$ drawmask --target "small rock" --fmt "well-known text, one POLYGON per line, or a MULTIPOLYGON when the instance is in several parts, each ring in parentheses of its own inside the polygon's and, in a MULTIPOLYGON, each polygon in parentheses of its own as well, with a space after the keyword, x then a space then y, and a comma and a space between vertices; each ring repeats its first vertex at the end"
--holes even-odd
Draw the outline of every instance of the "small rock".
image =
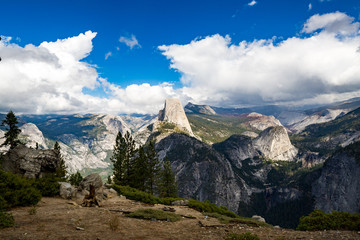
POLYGON ((253 214, 252 219, 258 220, 256 221, 264 222, 265 223, 266 222, 264 218, 260 216, 256 215, 254 215, 253 214))
POLYGON ((82 230, 83 232, 84 228, 80 227, 76 227, 76 230, 82 230))
POLYGON ((189 201, 187 200, 177 200, 173 202, 172 201, 171 205, 184 206, 188 205, 189 201))
POLYGON ((176 211, 174 208, 168 207, 165 207, 161 210, 165 211, 174 212, 176 211))
POLYGON ((69 183, 65 182, 59 182, 60 186, 60 196, 65 199, 70 199, 76 196, 77 191, 78 190, 69 183))
POLYGON ((110 188, 109 191, 111 193, 117 194, 117 191, 112 188, 110 188))

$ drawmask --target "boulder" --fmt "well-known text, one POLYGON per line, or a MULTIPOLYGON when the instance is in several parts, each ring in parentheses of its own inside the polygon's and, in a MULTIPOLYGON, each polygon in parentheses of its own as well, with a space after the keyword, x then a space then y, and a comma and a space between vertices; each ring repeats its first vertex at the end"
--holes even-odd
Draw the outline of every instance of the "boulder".
POLYGON ((176 206, 187 206, 189 202, 188 200, 176 200, 175 202, 174 200, 171 204, 171 205, 176 206))
POLYGON ((90 185, 93 185, 95 188, 95 190, 102 188, 103 184, 100 175, 96 173, 94 173, 87 176, 83 179, 79 185, 79 190, 85 190, 90 191, 90 185))
POLYGON ((10 150, 3 156, 2 162, 2 166, 4 170, 30 178, 37 178, 42 176, 48 173, 55 173, 60 165, 61 160, 58 155, 56 150, 52 149, 45 150, 29 148, 21 144, 10 150))
POLYGON ((104 198, 103 189, 103 184, 100 175, 96 173, 94 173, 85 177, 79 185, 79 186, 78 190, 84 193, 86 193, 86 191, 90 192, 90 185, 94 186, 96 194, 96 197, 100 200, 104 198))
POLYGON ((266 222, 264 218, 260 216, 256 215, 254 215, 253 214, 252 219, 258 220, 256 221, 264 222, 265 223, 266 222))
POLYGON ((65 199, 73 199, 71 198, 76 197, 77 189, 70 184, 71 183, 63 182, 59 182, 60 186, 60 196, 65 199))

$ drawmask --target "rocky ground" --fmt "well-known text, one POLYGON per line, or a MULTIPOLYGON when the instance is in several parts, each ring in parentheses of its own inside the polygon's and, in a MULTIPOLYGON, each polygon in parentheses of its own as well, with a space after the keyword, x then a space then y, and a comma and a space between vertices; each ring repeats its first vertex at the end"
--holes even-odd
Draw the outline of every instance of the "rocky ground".
POLYGON ((129 218, 124 215, 121 211, 134 211, 140 208, 153 208, 160 209, 164 207, 163 205, 149 205, 130 200, 109 192, 108 199, 101 202, 101 207, 95 207, 89 208, 80 206, 81 199, 73 200, 66 200, 59 198, 43 198, 36 207, 21 207, 10 210, 15 219, 16 226, 0 230, 0 239, 49 239, 53 240, 60 239, 172 239, 223 239, 230 233, 242 233, 249 232, 257 234, 262 239, 325 239, 329 240, 334 239, 360 239, 360 232, 339 231, 304 232, 268 227, 256 227, 239 224, 220 224, 216 218, 205 218, 201 213, 183 206, 175 206, 176 213, 185 216, 195 218, 189 218, 183 217, 179 222, 153 221, 129 218), (111 229, 111 223, 118 229, 111 229))

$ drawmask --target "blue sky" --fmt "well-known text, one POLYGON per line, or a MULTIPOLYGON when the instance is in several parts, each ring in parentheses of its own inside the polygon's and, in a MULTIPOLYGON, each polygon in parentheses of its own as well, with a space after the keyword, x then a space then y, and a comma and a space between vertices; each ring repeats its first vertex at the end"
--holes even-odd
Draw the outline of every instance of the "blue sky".
MULTIPOLYGON (((25 72, 20 76, 13 76, 14 72, 2 75, 0 67, 1 82, 22 77, 24 82, 34 81, 31 86, 37 85, 36 89, 25 88, 15 94, 27 92, 37 93, 38 97, 29 95, 33 107, 25 106, 13 98, 2 99, 0 111, 7 111, 10 107, 21 112, 42 113, 94 112, 102 111, 116 114, 136 112, 141 113, 156 112, 164 97, 179 97, 183 103, 189 101, 220 106, 242 106, 254 104, 295 103, 301 104, 332 101, 347 97, 357 96, 360 82, 349 75, 347 79, 342 79, 354 67, 345 66, 337 72, 338 79, 327 80, 325 73, 315 71, 310 78, 322 79, 316 82, 300 74, 295 76, 285 75, 298 79, 296 84, 287 85, 282 82, 267 82, 266 78, 254 81, 253 85, 270 84, 285 89, 277 95, 278 89, 270 87, 272 91, 257 95, 259 86, 235 93, 230 89, 245 89, 238 81, 250 81, 252 73, 241 71, 250 60, 233 57, 222 62, 215 63, 222 55, 199 62, 205 54, 195 55, 203 44, 209 47, 205 50, 210 53, 218 47, 226 47, 227 51, 233 46, 239 46, 239 42, 256 43, 251 49, 257 54, 256 46, 264 47, 267 43, 256 42, 262 39, 267 41, 271 40, 274 46, 287 44, 289 39, 306 39, 334 27, 346 28, 345 24, 353 26, 356 30, 344 33, 349 41, 349 46, 355 46, 359 32, 356 23, 360 21, 360 1, 354 0, 290 0, 182 1, 90 1, 75 0, 49 1, 44 0, 22 1, 1 1, 2 11, 0 25, 0 34, 3 38, 2 63, 16 55, 10 49, 20 48, 30 59, 29 51, 24 50, 29 43, 36 47, 31 56, 39 53, 41 43, 73 38, 90 31, 97 34, 87 38, 86 43, 73 43, 76 49, 84 48, 72 67, 66 63, 67 68, 79 68, 75 74, 57 73, 72 80, 63 79, 65 87, 80 78, 79 92, 51 87, 61 83, 61 79, 51 80, 51 72, 41 75, 42 80, 31 71, 25 72), (295 95, 291 91, 287 94, 286 90, 302 84, 315 86, 318 91, 310 91, 313 95, 309 96, 307 89, 303 89, 304 93, 293 99, 286 95, 295 95), (304 31, 305 24, 314 15, 325 16, 316 22, 323 24, 313 31, 304 31), (222 69, 212 72, 215 67, 229 63, 239 74, 235 76, 222 75, 221 73, 233 69, 222 69), (217 81, 225 81, 226 89, 213 83, 217 81), (206 71, 217 79, 209 80, 208 89, 206 71), (190 68, 186 64, 199 67, 190 68), (85 71, 88 75, 78 75, 85 71), (186 63, 181 59, 190 59, 186 63), (329 80, 331 84, 322 84, 329 80), (80 93, 84 96, 74 96, 80 93), (49 104, 53 101, 56 106, 49 104)), ((283 63, 274 67, 268 65, 272 55, 267 62, 260 62, 260 66, 266 65, 266 69, 276 69, 266 73, 261 67, 256 71, 280 79, 274 72, 282 71, 283 63)), ((61 53, 48 50, 60 59, 61 53)), ((343 38, 337 28, 337 39, 343 38)), ((321 38, 331 46, 335 46, 325 38, 321 38)), ((351 62, 350 57, 341 62, 351 62)), ((240 52, 250 48, 233 50, 240 52)), ((320 65, 317 69, 327 70, 320 65)), ((328 64, 336 66, 336 61, 328 64)), ((51 59, 51 55, 42 58, 51 59)), ((267 56, 271 53, 261 53, 267 56)), ((339 47, 338 55, 342 52, 339 47)))

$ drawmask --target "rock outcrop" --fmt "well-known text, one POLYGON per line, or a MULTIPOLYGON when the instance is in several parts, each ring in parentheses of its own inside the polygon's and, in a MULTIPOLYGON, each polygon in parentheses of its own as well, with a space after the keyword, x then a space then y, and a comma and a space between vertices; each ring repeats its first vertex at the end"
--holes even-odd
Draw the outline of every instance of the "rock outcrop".
POLYGON ((246 159, 251 158, 257 157, 260 155, 256 149, 253 143, 253 140, 249 137, 241 135, 234 135, 229 138, 223 142, 216 144, 212 145, 217 151, 222 152, 225 156, 226 158, 230 160, 232 164, 238 168, 242 168, 242 161, 246 159))
POLYGON ((270 127, 281 126, 283 126, 282 125, 278 119, 277 119, 273 116, 268 116, 254 112, 246 114, 244 114, 240 115, 240 116, 248 118, 248 124, 251 128, 262 131, 270 127))
MULTIPOLYGON (((345 151, 343 152, 337 153, 328 159, 325 163, 320 176, 312 185, 312 190, 315 200, 315 208, 321 209, 326 212, 330 212, 334 210, 350 212, 359 212, 360 208, 360 165, 359 156, 356 157, 350 153, 345 151)), ((353 146, 360 150, 360 142, 357 142, 353 146)))
POLYGON ((192 198, 203 201, 208 200, 217 204, 226 206, 233 211, 237 211, 239 201, 243 198, 247 198, 247 192, 241 189, 230 164, 225 158, 210 146, 196 139, 183 134, 174 133, 163 139, 156 145, 156 149, 161 160, 167 155, 170 159, 173 172, 175 173, 179 191, 179 196, 186 198, 192 198))
POLYGON ((83 195, 87 194, 87 192, 90 192, 90 186, 93 186, 95 191, 96 197, 98 200, 102 200, 104 198, 103 191, 103 184, 100 175, 96 173, 94 173, 87 176, 83 179, 79 185, 78 190, 78 191, 82 192, 83 195))
POLYGON ((76 197, 77 189, 70 184, 71 183, 64 182, 60 182, 60 193, 59 193, 62 198, 67 199, 71 199, 75 197, 76 197))
POLYGON ((45 138, 42 133, 35 124, 31 123, 26 123, 20 127, 21 131, 21 135, 25 137, 27 143, 25 144, 29 147, 35 148, 37 143, 41 148, 46 149, 47 149, 47 146, 45 138))
POLYGON ((2 161, 3 170, 7 171, 22 175, 29 178, 36 178, 41 177, 45 174, 49 173, 53 173, 57 170, 60 165, 60 160, 56 151, 52 149, 46 150, 42 150, 29 148, 23 145, 19 145, 13 149, 11 149, 3 156, 2 161))
POLYGON ((281 126, 276 127, 270 127, 265 130, 254 140, 254 144, 255 148, 261 152, 265 157, 274 160, 292 161, 297 154, 298 150, 292 145, 288 136, 287 130, 281 126))
POLYGON ((193 136, 193 133, 190 125, 183 108, 179 100, 180 99, 172 98, 167 98, 165 101, 164 109, 159 112, 158 119, 160 121, 172 123, 176 125, 177 127, 186 132, 191 136, 193 136))
POLYGON ((209 115, 216 115, 216 112, 208 105, 196 105, 190 102, 185 106, 185 112, 190 113, 197 113, 209 115))

